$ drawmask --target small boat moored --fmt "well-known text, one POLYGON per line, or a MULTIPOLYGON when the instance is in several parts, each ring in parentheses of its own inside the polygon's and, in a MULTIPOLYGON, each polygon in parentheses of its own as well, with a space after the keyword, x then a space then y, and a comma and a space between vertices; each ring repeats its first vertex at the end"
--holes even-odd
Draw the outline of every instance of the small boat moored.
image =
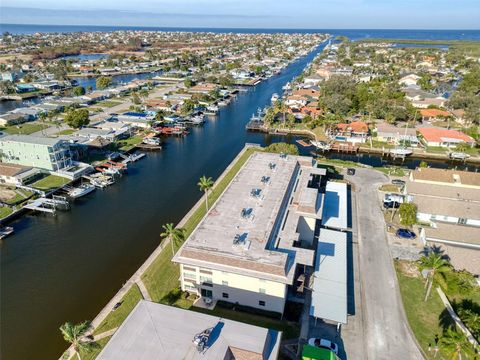
POLYGON ((0 240, 1 240, 10 235, 14 232, 14 231, 13 227, 10 227, 6 226, 4 227, 0 227, 0 240))
POLYGON ((84 183, 76 187, 74 187, 69 190, 68 191, 68 196, 74 199, 84 196, 90 193, 95 190, 95 186, 90 183, 84 183))

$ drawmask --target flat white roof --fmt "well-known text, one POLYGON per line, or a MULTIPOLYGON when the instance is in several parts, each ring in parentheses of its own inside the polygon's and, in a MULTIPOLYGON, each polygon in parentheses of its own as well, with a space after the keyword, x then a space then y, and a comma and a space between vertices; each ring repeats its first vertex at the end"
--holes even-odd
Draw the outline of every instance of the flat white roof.
POLYGON ((147 301, 141 300, 113 336, 99 355, 97 360, 155 360, 159 359, 168 360, 188 359, 192 360, 199 359, 207 360, 212 359, 226 359, 230 352, 239 357, 246 354, 250 355, 252 359, 272 360, 277 359, 281 337, 281 333, 270 329, 254 326, 209 315, 147 301), (194 336, 209 328, 213 329, 208 341, 206 350, 201 354, 193 343, 194 336))
POLYGON ((312 300, 310 310, 310 315, 314 317, 345 324, 347 323, 347 236, 345 232, 336 231, 322 228, 320 232, 315 264, 315 269, 313 283, 312 300))
POLYGON ((347 183, 333 182, 328 181, 326 186, 323 211, 322 224, 329 228, 344 230, 348 228, 347 199, 347 183))

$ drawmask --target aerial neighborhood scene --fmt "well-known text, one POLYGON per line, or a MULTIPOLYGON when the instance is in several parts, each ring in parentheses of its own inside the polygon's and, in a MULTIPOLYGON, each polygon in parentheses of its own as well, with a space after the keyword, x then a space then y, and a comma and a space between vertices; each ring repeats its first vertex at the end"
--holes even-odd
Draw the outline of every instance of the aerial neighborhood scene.
POLYGON ((203 359, 236 360, 355 360, 480 359, 480 3, 474 0, 401 2, 372 0, 312 1, 272 1, 162 0, 114 1, 2 0, 0 12, 0 359, 157 360, 203 359))

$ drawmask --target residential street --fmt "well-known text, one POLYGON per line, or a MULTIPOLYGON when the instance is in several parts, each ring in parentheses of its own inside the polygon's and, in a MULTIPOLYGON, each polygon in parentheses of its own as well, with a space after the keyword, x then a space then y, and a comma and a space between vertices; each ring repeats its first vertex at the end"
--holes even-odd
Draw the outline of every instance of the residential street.
MULTIPOLYGON (((396 360, 413 359, 424 359, 408 327, 401 300, 394 268, 388 246, 383 215, 377 197, 377 189, 380 183, 387 181, 386 177, 381 173, 367 169, 356 169, 356 175, 344 177, 352 183, 355 190, 352 194, 353 219, 352 224, 357 236, 352 241, 358 242, 359 272, 361 295, 361 299, 356 299, 357 316, 363 316, 363 333, 365 339, 363 348, 349 349, 348 344, 352 334, 349 330, 350 324, 344 328, 343 336, 348 359, 369 359, 373 360, 382 359, 396 360)), ((350 317, 349 322, 353 320, 357 326, 358 321, 350 317)))

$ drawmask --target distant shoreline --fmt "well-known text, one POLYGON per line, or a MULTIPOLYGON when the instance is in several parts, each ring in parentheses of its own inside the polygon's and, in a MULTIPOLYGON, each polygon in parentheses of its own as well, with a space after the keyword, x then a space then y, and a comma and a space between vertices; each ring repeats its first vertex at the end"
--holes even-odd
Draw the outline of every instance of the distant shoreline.
POLYGON ((169 27, 114 25, 67 25, 45 24, 4 24, 0 23, 0 30, 2 33, 7 31, 13 34, 25 35, 40 32, 48 33, 63 32, 89 32, 94 31, 99 32, 136 30, 140 31, 207 32, 223 33, 223 32, 246 33, 328 33, 335 35, 343 35, 352 38, 372 38, 426 40, 475 40, 480 41, 480 29, 445 29, 447 30, 439 29, 312 29, 290 28, 241 28, 235 27, 231 28, 225 27, 169 27))

